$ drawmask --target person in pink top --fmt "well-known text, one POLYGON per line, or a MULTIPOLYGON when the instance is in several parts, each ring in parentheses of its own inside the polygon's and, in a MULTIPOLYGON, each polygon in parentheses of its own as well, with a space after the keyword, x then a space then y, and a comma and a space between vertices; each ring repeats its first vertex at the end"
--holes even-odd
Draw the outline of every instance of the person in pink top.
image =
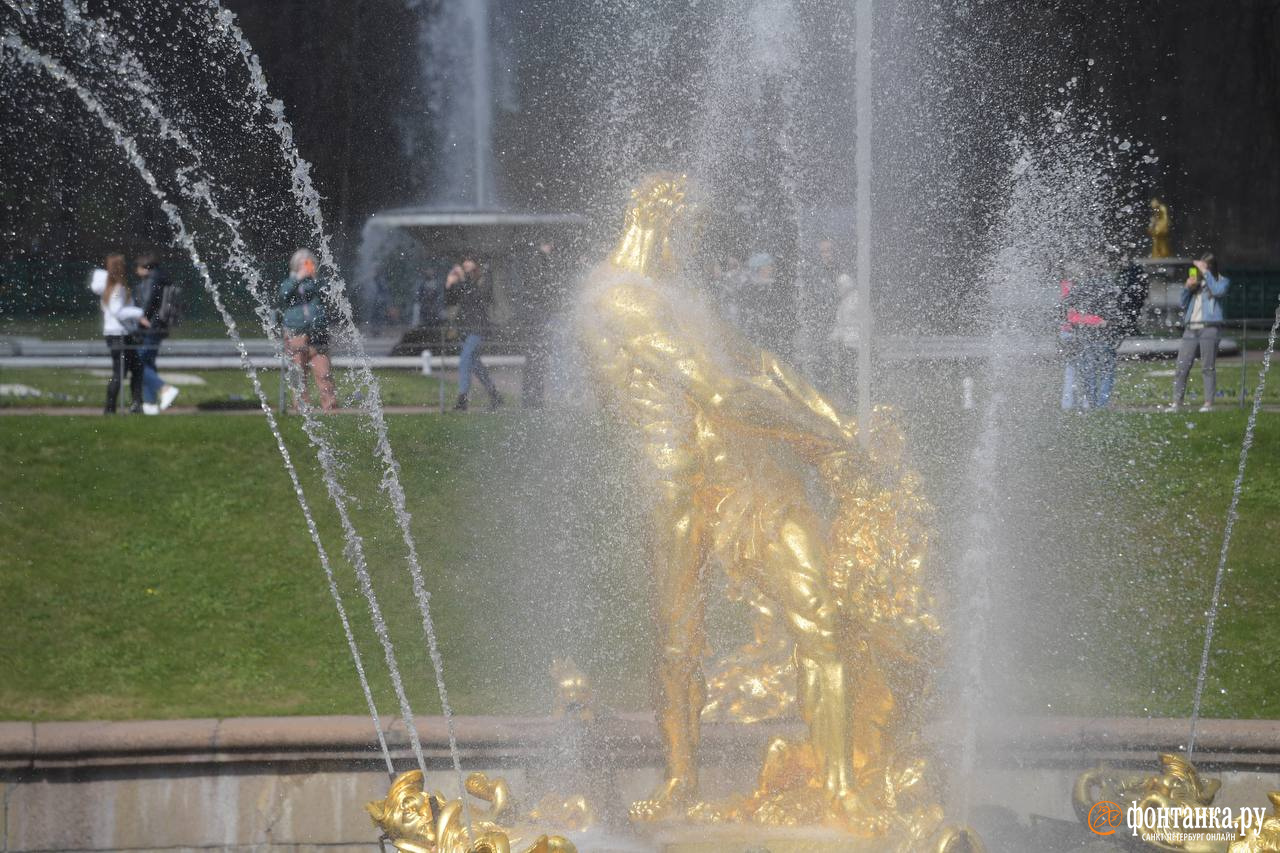
POLYGON ((1063 386, 1060 406, 1065 412, 1077 408, 1077 401, 1082 409, 1087 408, 1092 404, 1089 393, 1078 393, 1077 382, 1084 382, 1086 388, 1091 386, 1090 367, 1086 360, 1086 339, 1089 331, 1096 331, 1104 325, 1104 320, 1100 315, 1081 310, 1082 306, 1077 298, 1072 295, 1076 287, 1072 281, 1064 279, 1060 281, 1061 305, 1063 309, 1063 321, 1060 326, 1060 349, 1064 359, 1063 386))

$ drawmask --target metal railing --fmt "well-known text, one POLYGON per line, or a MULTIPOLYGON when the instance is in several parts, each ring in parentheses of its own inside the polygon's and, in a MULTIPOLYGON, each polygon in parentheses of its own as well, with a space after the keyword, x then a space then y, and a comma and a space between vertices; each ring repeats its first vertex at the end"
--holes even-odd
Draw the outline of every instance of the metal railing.
POLYGON ((1241 330, 1239 336, 1240 380, 1238 394, 1238 407, 1243 408, 1249 405, 1250 399, 1248 388, 1248 360, 1249 330, 1251 323, 1255 330, 1259 329, 1269 331, 1275 318, 1242 318, 1237 320, 1226 320, 1221 324, 1223 328, 1237 328, 1241 330))

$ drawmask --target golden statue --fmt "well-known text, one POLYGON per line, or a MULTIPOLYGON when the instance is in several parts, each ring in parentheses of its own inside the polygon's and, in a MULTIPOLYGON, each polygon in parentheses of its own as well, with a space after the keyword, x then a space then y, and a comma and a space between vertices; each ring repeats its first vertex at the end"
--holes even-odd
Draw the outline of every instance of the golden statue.
POLYGON ((593 272, 579 306, 579 329, 602 401, 626 424, 633 449, 646 461, 653 497, 651 562, 656 578, 660 649, 658 721, 665 750, 665 778, 652 797, 632 805, 633 821, 677 819, 774 825, 825 824, 874 840, 876 850, 979 850, 982 846, 968 830, 945 827, 927 762, 915 735, 940 632, 921 582, 927 509, 914 476, 901 462, 902 438, 882 410, 869 426, 872 451, 863 452, 856 439, 859 427, 773 354, 754 347, 722 322, 682 272, 697 230, 684 175, 658 174, 634 189, 622 237, 609 261, 593 272), (698 759, 700 721, 707 695, 702 667, 707 570, 715 565, 758 592, 763 614, 785 626, 795 662, 795 698, 809 734, 800 744, 778 739, 770 743, 756 792, 724 804, 699 800, 698 759), (811 497, 805 482, 816 474, 826 495, 811 497))
MULTIPOLYGON (((462 800, 447 801, 441 793, 427 793, 423 787, 423 776, 420 770, 411 770, 401 774, 395 779, 385 799, 368 803, 366 808, 375 823, 395 848, 403 853, 510 853, 513 844, 520 843, 521 835, 532 834, 502 828, 496 823, 512 809, 510 789, 502 778, 491 780, 481 773, 471 773, 464 783, 469 794, 489 804, 486 810, 476 813, 474 828, 467 827, 462 800)), ((540 835, 525 849, 525 853, 576 853, 576 847, 562 836, 540 835)), ((559 817, 568 819, 568 809, 559 817)))
POLYGON ((1150 202, 1152 216, 1147 230, 1152 242, 1150 258, 1168 258, 1173 256, 1170 240, 1171 217, 1169 207, 1158 198, 1153 198, 1150 202))
MULTIPOLYGON (((1127 816, 1132 808, 1143 812, 1172 814, 1211 807, 1221 784, 1219 780, 1202 778, 1190 762, 1179 754, 1165 753, 1159 756, 1161 767, 1159 774, 1120 773, 1101 767, 1087 771, 1078 778, 1073 790, 1073 806, 1081 822, 1092 827, 1091 814, 1100 803, 1110 803, 1119 808, 1119 813, 1127 816)), ((1222 830, 1218 827, 1199 828, 1182 826, 1174 833, 1167 827, 1143 827, 1136 833, 1127 823, 1116 827, 1127 844, 1135 849, 1158 851, 1179 851, 1183 853, 1227 853, 1229 842, 1221 838, 1222 830)))
POLYGON ((586 676, 571 658, 552 660, 551 673, 555 689, 552 713, 554 719, 570 719, 585 723, 592 722, 595 718, 594 695, 589 681, 586 676))
POLYGON ((1238 809, 1240 817, 1234 832, 1226 832, 1211 821, 1186 822, 1198 811, 1210 810, 1220 786, 1219 780, 1202 778, 1190 761, 1180 755, 1165 752, 1159 756, 1162 771, 1155 774, 1117 773, 1102 766, 1085 772, 1078 778, 1073 791, 1073 805, 1081 822, 1091 826, 1092 811, 1099 806, 1110 804, 1121 814, 1138 813, 1181 815, 1182 824, 1166 828, 1143 826, 1136 834, 1127 821, 1116 829, 1127 834, 1118 836, 1130 849, 1187 853, 1280 853, 1280 792, 1270 792, 1271 814, 1261 807, 1238 809))
POLYGON ((1241 827, 1241 838, 1231 843, 1227 853, 1280 853, 1280 792, 1268 792, 1268 799, 1271 804, 1271 814, 1264 819, 1259 826, 1241 827))

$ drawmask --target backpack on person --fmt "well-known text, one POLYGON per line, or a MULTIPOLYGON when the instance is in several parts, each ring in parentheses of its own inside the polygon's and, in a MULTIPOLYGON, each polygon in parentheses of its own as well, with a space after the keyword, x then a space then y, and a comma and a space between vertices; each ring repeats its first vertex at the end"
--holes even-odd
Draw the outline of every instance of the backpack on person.
POLYGON ((156 319, 162 324, 165 329, 170 330, 180 325, 183 312, 181 288, 176 284, 170 283, 163 290, 161 302, 156 319))

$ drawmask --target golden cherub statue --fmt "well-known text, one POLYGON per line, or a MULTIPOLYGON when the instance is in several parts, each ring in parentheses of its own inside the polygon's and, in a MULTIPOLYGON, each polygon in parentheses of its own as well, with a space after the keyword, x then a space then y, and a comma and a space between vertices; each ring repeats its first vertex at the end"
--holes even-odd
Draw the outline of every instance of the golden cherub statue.
POLYGON ((609 261, 593 271, 579 304, 577 324, 601 399, 627 426, 631 449, 647 462, 653 496, 651 561, 656 583, 660 656, 658 721, 665 750, 665 777, 652 797, 632 805, 633 821, 674 818, 771 824, 819 823, 881 840, 879 850, 979 850, 981 845, 969 831, 947 828, 931 788, 933 780, 914 736, 940 629, 920 580, 926 537, 922 519, 927 508, 901 458, 901 437, 883 412, 871 426, 871 452, 859 450, 857 426, 772 353, 754 347, 722 322, 682 271, 697 234, 685 176, 666 173, 649 177, 633 190, 622 236, 609 261), (699 800, 698 747, 706 687, 702 672, 707 567, 717 566, 756 588, 790 636, 796 663, 796 703, 809 732, 803 743, 776 740, 769 748, 756 792, 725 804, 699 800), (810 498, 805 481, 816 472, 827 493, 825 501, 810 498))
POLYGON ((1170 240, 1171 217, 1169 207, 1157 197, 1150 200, 1152 216, 1147 230, 1152 242, 1150 258, 1168 258, 1173 256, 1170 240))

